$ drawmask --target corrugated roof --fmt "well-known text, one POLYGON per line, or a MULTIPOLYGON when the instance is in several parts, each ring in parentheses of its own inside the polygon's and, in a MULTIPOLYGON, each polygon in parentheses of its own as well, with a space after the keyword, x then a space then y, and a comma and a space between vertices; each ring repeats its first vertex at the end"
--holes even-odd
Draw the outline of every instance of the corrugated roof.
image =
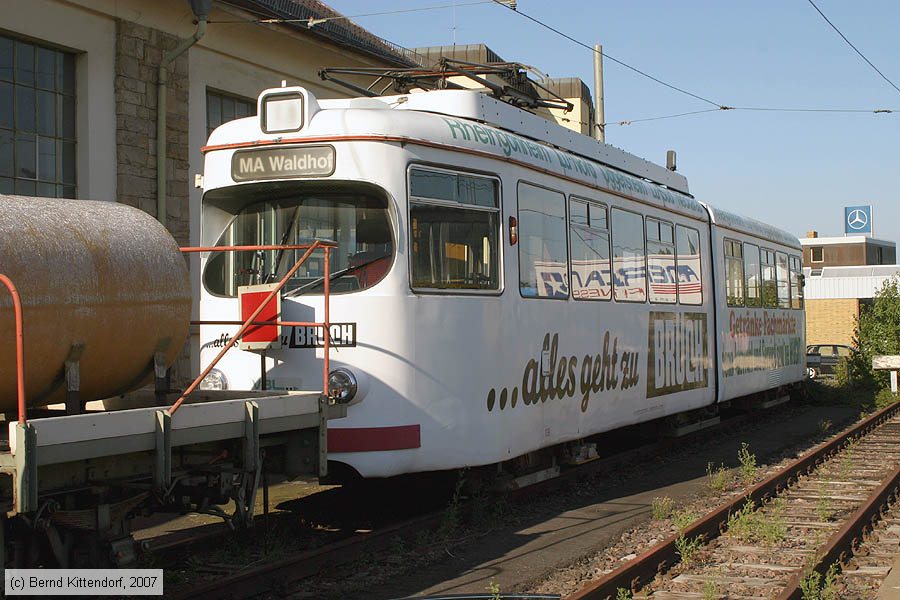
POLYGON ((882 288, 885 282, 900 275, 900 265, 875 265, 877 266, 822 267, 820 275, 813 275, 809 270, 804 269, 806 276, 805 295, 806 299, 867 298, 873 298, 877 292, 882 288))
POLYGON ((888 277, 900 274, 900 265, 867 265, 865 266, 831 266, 822 268, 821 277, 860 277, 875 276, 888 277))
POLYGON ((299 20, 310 19, 330 19, 309 27, 304 22, 283 24, 284 26, 349 47, 389 63, 393 66, 415 67, 423 65, 422 60, 415 52, 379 37, 346 18, 334 19, 343 15, 319 0, 223 0, 228 4, 244 9, 257 14, 263 13, 268 18, 299 20))

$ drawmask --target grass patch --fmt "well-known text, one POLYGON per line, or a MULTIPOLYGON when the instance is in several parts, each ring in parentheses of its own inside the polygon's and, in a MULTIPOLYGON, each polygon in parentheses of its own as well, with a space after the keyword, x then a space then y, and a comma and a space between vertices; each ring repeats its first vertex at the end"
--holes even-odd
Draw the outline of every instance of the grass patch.
POLYGON ((741 448, 738 453, 738 458, 740 465, 740 471, 742 482, 746 485, 752 484, 758 474, 759 468, 754 454, 749 451, 749 444, 742 441, 741 448))
POLYGON ((824 577, 816 571, 811 571, 805 575, 800 584, 801 591, 803 600, 839 600, 837 585, 837 578, 838 568, 837 564, 832 564, 828 569, 824 577))
POLYGON ((699 551, 703 544, 704 536, 702 535, 692 538, 688 538, 682 534, 678 536, 675 541, 676 551, 680 558, 682 564, 686 567, 692 566, 695 562, 699 551))
POLYGON ((673 523, 679 531, 684 530, 699 517, 696 513, 689 511, 680 511, 672 514, 672 519, 673 523))
POLYGON ((767 504, 763 509, 757 510, 752 500, 748 498, 740 510, 728 516, 727 529, 732 536, 747 543, 759 543, 770 547, 784 540, 787 533, 787 527, 782 515, 783 509, 783 502, 777 499, 767 504))
POLYGON ((672 516, 674 509, 674 502, 668 495, 663 497, 655 497, 652 502, 652 518, 655 520, 664 520, 672 516))
POLYGON ((725 466, 721 464, 717 467, 713 467, 715 465, 711 462, 707 464, 707 484, 712 490, 720 492, 725 491, 730 485, 732 478, 729 470, 725 466))

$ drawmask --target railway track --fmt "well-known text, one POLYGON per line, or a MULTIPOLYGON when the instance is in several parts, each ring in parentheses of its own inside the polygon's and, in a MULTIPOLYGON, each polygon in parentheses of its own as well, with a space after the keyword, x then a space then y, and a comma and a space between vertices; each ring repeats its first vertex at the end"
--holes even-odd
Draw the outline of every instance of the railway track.
POLYGON ((771 477, 684 528, 680 532, 571 595, 568 600, 597 600, 620 597, 631 591, 635 597, 668 600, 721 598, 801 600, 804 588, 853 590, 838 597, 865 598, 865 589, 874 590, 890 568, 900 536, 900 507, 887 508, 896 494, 900 476, 900 405, 892 405, 808 452, 771 477), (881 512, 889 510, 889 516, 873 527, 881 512))
MULTIPOLYGON (((429 532, 435 532, 446 525, 447 511, 443 508, 414 518, 381 525, 372 530, 354 534, 316 548, 294 554, 281 560, 242 569, 234 564, 230 573, 225 573, 226 569, 215 578, 176 592, 174 598, 246 598, 269 594, 281 596, 297 590, 302 581, 323 571, 390 548, 400 543, 413 543, 429 532)), ((709 436, 709 430, 702 430, 679 438, 659 440, 653 443, 642 445, 563 471, 558 477, 509 492, 506 499, 519 501, 525 498, 550 494, 560 487, 583 479, 614 473, 629 465, 648 461, 679 446, 694 443, 709 436)), ((722 433, 738 429, 748 423, 754 423, 755 413, 742 413, 724 420, 715 430, 722 433)), ((773 409, 768 414, 774 414, 780 409, 773 409)))

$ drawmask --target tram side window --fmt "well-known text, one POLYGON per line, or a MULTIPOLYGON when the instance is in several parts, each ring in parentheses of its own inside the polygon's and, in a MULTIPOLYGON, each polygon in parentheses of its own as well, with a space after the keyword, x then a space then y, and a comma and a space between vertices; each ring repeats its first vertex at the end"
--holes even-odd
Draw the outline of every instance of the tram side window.
POLYGON ((702 266, 700 246, 700 234, 698 230, 680 225, 676 225, 676 271, 678 275, 678 298, 680 303, 684 305, 701 305, 703 301, 702 286, 702 266))
POLYGON ((790 289, 789 266, 788 256, 782 252, 776 252, 776 259, 777 300, 778 308, 789 309, 791 305, 790 296, 790 289))
POLYGON ((726 302, 728 306, 744 306, 744 262, 741 243, 733 240, 725 239, 724 244, 726 292, 726 302))
POLYGON ((520 294, 524 297, 567 299, 569 294, 567 245, 566 208, 565 196, 561 193, 520 182, 518 189, 519 265, 520 294))
POLYGON ((578 198, 572 197, 570 203, 571 286, 573 298, 581 300, 609 300, 612 294, 610 276, 610 255, 607 207, 578 198))
POLYGON ((411 284, 414 289, 448 290, 500 290, 499 245, 499 186, 497 180, 486 177, 414 167, 410 172, 411 284))
POLYGON ((791 255, 790 258, 790 266, 791 308, 796 309, 803 309, 803 285, 801 261, 799 257, 791 255))
POLYGON ((770 308, 778 308, 778 295, 775 260, 775 252, 767 249, 761 249, 762 265, 762 290, 763 306, 770 308))
POLYGON ((748 307, 762 307, 760 267, 760 250, 758 246, 752 244, 744 243, 743 248, 745 283, 745 305, 748 307))
POLYGON ((646 291, 644 232, 643 219, 640 214, 616 208, 612 208, 612 217, 613 263, 614 295, 615 301, 634 302, 644 302, 647 296, 646 291))
POLYGON ((677 281, 675 261, 675 249, 674 228, 671 223, 656 220, 648 217, 645 222, 647 255, 647 275, 649 286, 649 301, 656 303, 675 303, 677 294, 677 281))

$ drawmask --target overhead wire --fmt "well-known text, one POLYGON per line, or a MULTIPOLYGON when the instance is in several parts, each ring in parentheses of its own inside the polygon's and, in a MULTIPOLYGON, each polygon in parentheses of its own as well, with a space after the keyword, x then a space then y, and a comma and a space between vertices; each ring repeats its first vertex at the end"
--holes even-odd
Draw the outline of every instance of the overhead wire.
POLYGON ((493 0, 494 3, 502 6, 543 27, 594 53, 599 53, 604 57, 636 73, 666 87, 704 102, 717 107, 719 109, 725 109, 730 108, 719 103, 666 82, 612 56, 605 52, 599 52, 593 47, 545 23, 534 17, 498 0, 493 0))
MULTIPOLYGON (((320 23, 336 20, 349 20, 355 18, 399 14, 487 4, 497 4, 572 42, 617 64, 659 84, 673 90, 712 105, 714 108, 650 117, 606 122, 602 125, 621 125, 678 118, 713 112, 726 111, 820 113, 856 113, 889 114, 900 112, 898 109, 833 109, 811 108, 752 107, 730 106, 719 103, 669 83, 595 48, 532 16, 501 0, 478 0, 471 2, 436 5, 415 8, 318 18, 291 19, 279 18, 260 18, 252 20, 245 19, 232 21, 210 21, 210 23, 228 24, 237 23, 271 24, 280 23, 306 23, 310 27, 320 23)), ((899 92, 899 88, 865 57, 811 0, 807 0, 838 34, 886 81, 899 92)), ((579 121, 583 126, 588 124, 579 121)), ((562 118, 567 121, 571 119, 562 118)))
MULTIPOLYGON (((730 107, 726 110, 732 111, 757 112, 814 113, 857 114, 891 114, 900 112, 900 109, 835 109, 813 108, 790 108, 768 107, 730 107)), ((624 126, 642 122, 670 119, 712 112, 721 112, 722 109, 712 109, 706 109, 653 117, 613 121, 602 124, 604 127, 613 125, 624 126)))
POLYGON ((835 25, 812 0, 808 0, 809 3, 820 15, 861 58, 873 69, 890 85, 900 94, 900 88, 896 85, 863 54, 835 25))
MULTIPOLYGON (((890 114, 898 111, 891 109, 832 109, 810 108, 750 107, 731 106, 715 102, 707 98, 668 83, 618 59, 583 42, 550 25, 499 0, 493 0, 494 4, 499 4, 546 29, 594 53, 600 53, 602 57, 610 60, 649 79, 666 87, 707 103, 716 108, 645 118, 623 120, 605 123, 602 125, 629 125, 634 123, 669 119, 721 111, 754 111, 777 112, 832 113, 857 113, 890 114)), ((875 67, 819 10, 822 15, 849 44, 880 74, 900 93, 900 90, 875 67)), ((812 0, 808 0, 818 10, 812 0)))

